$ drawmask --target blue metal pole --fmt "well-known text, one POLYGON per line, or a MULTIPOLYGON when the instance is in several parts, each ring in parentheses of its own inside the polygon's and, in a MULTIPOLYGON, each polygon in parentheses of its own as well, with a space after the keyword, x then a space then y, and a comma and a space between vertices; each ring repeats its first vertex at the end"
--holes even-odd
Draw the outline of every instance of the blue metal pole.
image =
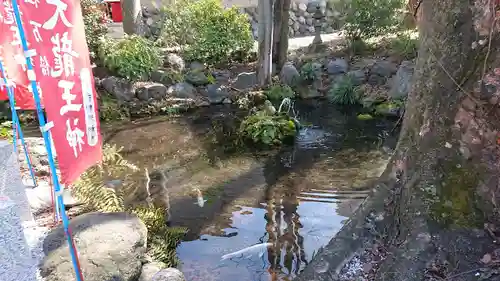
POLYGON ((13 90, 7 79, 4 67, 2 62, 0 59, 0 73, 2 74, 4 83, 6 86, 10 105, 12 114, 13 128, 13 132, 14 134, 13 139, 15 152, 17 148, 17 133, 19 133, 19 137, 21 141, 28 166, 30 173, 32 179, 35 187, 37 186, 36 180, 33 167, 29 155, 27 148, 22 130, 15 106, 15 99, 13 90))
POLYGON ((54 192, 57 196, 57 206, 59 210, 67 240, 77 281, 83 281, 82 275, 78 264, 79 264, 75 247, 73 247, 73 242, 69 228, 69 220, 66 213, 61 188, 57 174, 52 151, 51 143, 43 112, 41 106, 40 96, 38 90, 34 71, 31 62, 25 34, 18 6, 17 0, 12 0, 13 11, 14 13, 27 65, 27 74, 31 84, 34 99, 37 109, 37 113, 44 141, 47 151, 49 164, 51 171, 52 178, 54 186, 54 192))

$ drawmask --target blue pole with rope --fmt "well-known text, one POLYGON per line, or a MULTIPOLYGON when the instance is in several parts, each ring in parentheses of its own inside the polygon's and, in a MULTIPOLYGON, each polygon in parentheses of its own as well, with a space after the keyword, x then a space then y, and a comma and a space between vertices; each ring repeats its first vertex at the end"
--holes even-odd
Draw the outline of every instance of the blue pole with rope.
POLYGON ((3 81, 7 89, 8 96, 12 114, 13 128, 13 139, 14 151, 17 151, 17 134, 19 134, 23 148, 25 156, 33 183, 36 188, 37 184, 35 176, 34 171, 28 151, 20 123, 15 106, 15 102, 14 93, 9 81, 7 78, 5 70, 3 64, 0 57, 0 72, 3 78, 3 81))
POLYGON ((79 262, 76 250, 69 227, 69 220, 66 213, 60 183, 56 171, 49 132, 50 128, 53 124, 52 122, 46 123, 44 115, 41 106, 40 96, 38 90, 35 73, 30 58, 37 53, 32 50, 29 50, 18 6, 17 0, 12 0, 13 11, 14 13, 26 61, 27 69, 27 75, 30 82, 33 95, 36 106, 40 127, 42 133, 48 156, 49 165, 54 186, 54 192, 57 197, 57 208, 61 217, 68 244, 73 265, 77 281, 83 281, 83 278, 81 270, 79 266, 79 262))

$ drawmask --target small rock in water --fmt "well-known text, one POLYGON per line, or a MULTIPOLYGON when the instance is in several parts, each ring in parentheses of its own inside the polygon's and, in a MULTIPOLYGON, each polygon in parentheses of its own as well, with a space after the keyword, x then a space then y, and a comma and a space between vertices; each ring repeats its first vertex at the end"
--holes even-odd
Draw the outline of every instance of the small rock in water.
POLYGON ((187 281, 182 273, 182 272, 177 269, 173 268, 166 268, 168 269, 163 269, 154 275, 151 281, 187 281))

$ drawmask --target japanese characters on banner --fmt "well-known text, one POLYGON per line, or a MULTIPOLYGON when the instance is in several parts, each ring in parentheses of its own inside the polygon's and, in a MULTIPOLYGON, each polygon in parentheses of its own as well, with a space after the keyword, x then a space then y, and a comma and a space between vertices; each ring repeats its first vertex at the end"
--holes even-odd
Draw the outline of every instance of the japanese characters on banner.
MULTIPOLYGON (((102 156, 100 129, 94 83, 85 37, 83 21, 79 1, 61 0, 18 0, 23 26, 28 44, 28 49, 37 51, 30 57, 37 79, 38 88, 49 120, 54 125, 50 130, 57 156, 63 184, 71 184, 88 168, 101 160, 102 156)), ((14 18, 11 0, 0 0, 0 31, 1 55, 7 70, 7 75, 15 84, 16 105, 24 109, 34 108, 30 84, 27 78, 26 69, 26 62, 14 18)))

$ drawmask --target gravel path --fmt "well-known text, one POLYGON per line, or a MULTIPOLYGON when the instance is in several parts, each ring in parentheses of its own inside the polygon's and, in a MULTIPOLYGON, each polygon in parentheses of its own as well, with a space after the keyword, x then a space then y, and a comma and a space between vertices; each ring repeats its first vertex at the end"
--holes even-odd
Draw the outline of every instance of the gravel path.
POLYGON ((26 188, 23 183, 20 172, 17 153, 14 152, 12 144, 6 141, 0 141, 0 254, 0 280, 5 281, 30 281, 41 280, 38 271, 38 264, 43 256, 43 252, 41 247, 43 239, 48 229, 43 227, 39 227, 35 221, 31 212, 26 194, 26 188))

